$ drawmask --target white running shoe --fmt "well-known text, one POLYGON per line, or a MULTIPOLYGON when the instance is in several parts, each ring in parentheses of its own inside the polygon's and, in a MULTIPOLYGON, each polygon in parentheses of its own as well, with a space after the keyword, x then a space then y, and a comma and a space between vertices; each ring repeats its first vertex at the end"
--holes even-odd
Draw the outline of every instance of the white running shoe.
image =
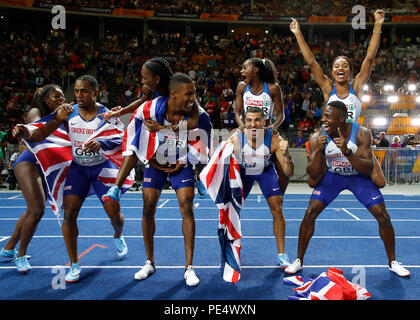
POLYGON ((402 264, 398 262, 394 260, 394 261, 391 262, 391 267, 389 267, 389 270, 393 272, 394 272, 401 277, 408 277, 410 274, 410 272, 401 265, 402 264))
POLYGON ((198 285, 200 280, 199 280, 194 271, 193 266, 189 265, 184 274, 184 279, 186 280, 186 284, 189 286, 196 286, 198 285))
POLYGON ((137 280, 143 280, 147 278, 152 275, 155 271, 155 267, 150 260, 147 260, 145 265, 142 267, 143 268, 136 273, 135 272, 134 278, 137 280))
POLYGON ((293 263, 286 268, 284 269, 285 273, 292 274, 296 273, 298 271, 303 269, 301 262, 301 261, 298 257, 293 263))

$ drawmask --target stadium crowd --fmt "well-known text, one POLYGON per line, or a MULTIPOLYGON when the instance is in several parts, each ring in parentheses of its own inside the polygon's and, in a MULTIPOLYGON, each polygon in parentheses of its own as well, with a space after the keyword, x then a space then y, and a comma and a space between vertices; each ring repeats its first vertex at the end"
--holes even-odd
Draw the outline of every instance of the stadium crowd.
MULTIPOLYGON (((289 125, 302 129, 298 124, 305 119, 313 125, 303 131, 308 135, 317 127, 323 100, 322 94, 305 63, 292 35, 267 34, 263 36, 245 35, 192 34, 189 38, 177 33, 161 33, 150 30, 144 42, 137 34, 107 34, 106 39, 101 41, 78 30, 69 30, 65 33, 55 34, 50 30, 23 25, 12 32, 5 32, 0 35, 1 42, 0 103, 0 131, 8 133, 8 142, 17 145, 10 133, 16 123, 22 123, 25 111, 29 108, 36 89, 49 83, 57 83, 65 90, 81 73, 86 73, 89 67, 96 66, 96 75, 101 87, 99 101, 109 107, 126 105, 141 96, 140 68, 145 61, 154 56, 162 56, 170 60, 173 71, 187 72, 196 82, 198 98, 211 117, 215 128, 231 128, 236 126, 234 119, 234 100, 236 87, 240 79, 241 64, 249 57, 266 57, 272 60, 277 67, 278 77, 283 93, 286 118, 281 128, 291 142, 295 138, 288 136, 289 125)), ((406 86, 408 82, 416 82, 419 89, 420 56, 398 55, 398 48, 419 48, 420 36, 398 35, 393 43, 383 34, 371 77, 371 93, 381 93, 383 84, 389 81, 397 88, 406 86)), ((359 37, 352 46, 339 37, 325 35, 316 37, 310 46, 323 70, 329 70, 333 58, 339 54, 346 55, 352 60, 354 70, 359 70, 370 38, 359 37)), ((147 1, 109 1, 110 5, 119 6, 142 5, 146 8, 155 5, 147 1)), ((161 1, 158 5, 167 6, 182 4, 191 9, 195 1, 161 1)), ((216 8, 222 1, 198 1, 199 9, 216 8)), ((243 1, 235 5, 233 1, 224 1, 224 8, 239 5, 248 5, 250 1, 243 1)), ((83 5, 89 3, 83 1, 65 1, 65 4, 83 5)), ((89 1, 90 6, 108 3, 100 1, 95 2, 89 1)), ((368 1, 372 5, 376 5, 376 1, 368 1)), ((268 11, 271 5, 263 6, 268 11)))
MULTIPOLYGON (((345 12, 350 12, 355 3, 336 0, 316 0, 305 2, 297 0, 284 1, 282 0, 261 0, 257 1, 247 0, 200 0, 196 1, 186 0, 163 0, 159 1, 137 0, 107 0, 103 1, 95 0, 65 0, 60 3, 66 7, 84 7, 107 8, 111 9, 116 8, 152 10, 173 14, 198 14, 203 13, 236 14, 270 16, 308 16, 309 11, 311 15, 328 16, 341 16, 345 12)), ((394 1, 387 0, 385 1, 374 0, 359 0, 357 4, 365 7, 368 12, 373 11, 377 8, 394 8, 394 1)), ((400 2, 404 7, 407 12, 416 11, 415 5, 413 1, 401 0, 400 2)), ((53 4, 55 1, 47 0, 41 0, 35 2, 49 3, 53 4)))

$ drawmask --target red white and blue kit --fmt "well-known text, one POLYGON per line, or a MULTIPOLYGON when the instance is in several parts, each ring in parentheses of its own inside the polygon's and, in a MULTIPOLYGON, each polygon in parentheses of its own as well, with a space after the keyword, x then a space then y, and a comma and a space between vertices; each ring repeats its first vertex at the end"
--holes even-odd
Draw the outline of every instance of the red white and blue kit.
MULTIPOLYGON (((343 190, 350 190, 360 202, 367 208, 377 204, 384 203, 384 199, 379 189, 369 176, 361 174, 353 168, 350 162, 341 151, 329 135, 324 149, 328 170, 323 178, 314 189, 311 198, 323 202, 326 206, 334 200, 343 190)), ((346 146, 355 154, 358 148, 356 137, 360 125, 353 122, 349 139, 346 146)), ((326 135, 325 128, 321 134, 326 135)))
POLYGON ((357 122, 361 112, 362 108, 362 103, 356 94, 352 86, 352 83, 349 83, 349 91, 348 95, 344 98, 340 98, 337 94, 336 90, 336 86, 334 83, 334 86, 329 98, 327 104, 333 101, 340 101, 344 103, 346 105, 347 109, 347 122, 357 122))
POLYGON ((264 141, 255 149, 249 144, 244 132, 238 132, 238 136, 241 146, 241 155, 237 159, 240 168, 240 172, 243 186, 244 197, 246 198, 250 192, 255 181, 258 181, 262 192, 266 198, 276 195, 283 195, 278 182, 278 177, 274 166, 271 160, 271 152, 272 130, 268 128, 265 129, 264 141))
MULTIPOLYGON (((89 195, 95 193, 99 199, 107 192, 111 185, 107 179, 97 177, 116 177, 118 172, 118 167, 104 155, 102 148, 95 152, 83 150, 84 144, 89 138, 98 128, 103 119, 96 117, 87 122, 80 114, 78 105, 74 105, 72 113, 68 116, 68 135, 70 139, 72 147, 73 159, 68 171, 64 188, 64 196, 74 194, 83 199, 89 195)), ((97 114, 110 111, 105 107, 100 104, 97 114)))
POLYGON ((246 86, 243 96, 243 105, 244 107, 243 109, 244 115, 249 107, 257 107, 263 110, 264 116, 264 120, 269 121, 272 116, 274 106, 274 102, 270 95, 268 83, 264 82, 264 87, 263 92, 257 95, 252 92, 249 85, 246 86))

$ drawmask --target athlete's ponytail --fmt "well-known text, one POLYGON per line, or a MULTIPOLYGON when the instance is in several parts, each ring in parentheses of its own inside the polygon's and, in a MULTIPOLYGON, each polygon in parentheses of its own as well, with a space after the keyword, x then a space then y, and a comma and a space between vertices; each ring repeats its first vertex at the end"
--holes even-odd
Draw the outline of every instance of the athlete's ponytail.
POLYGON ((270 59, 266 58, 263 59, 254 57, 247 60, 251 63, 256 67, 258 68, 258 74, 260 78, 263 82, 272 83, 278 83, 277 72, 274 64, 270 59))

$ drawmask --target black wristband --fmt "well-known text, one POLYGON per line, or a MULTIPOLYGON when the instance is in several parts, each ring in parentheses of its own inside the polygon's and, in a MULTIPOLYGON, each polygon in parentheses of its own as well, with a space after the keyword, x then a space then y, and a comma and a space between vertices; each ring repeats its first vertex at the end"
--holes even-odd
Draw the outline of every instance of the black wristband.
POLYGON ((348 157, 353 154, 352 150, 351 149, 347 149, 349 150, 345 153, 342 153, 347 157, 348 157))

